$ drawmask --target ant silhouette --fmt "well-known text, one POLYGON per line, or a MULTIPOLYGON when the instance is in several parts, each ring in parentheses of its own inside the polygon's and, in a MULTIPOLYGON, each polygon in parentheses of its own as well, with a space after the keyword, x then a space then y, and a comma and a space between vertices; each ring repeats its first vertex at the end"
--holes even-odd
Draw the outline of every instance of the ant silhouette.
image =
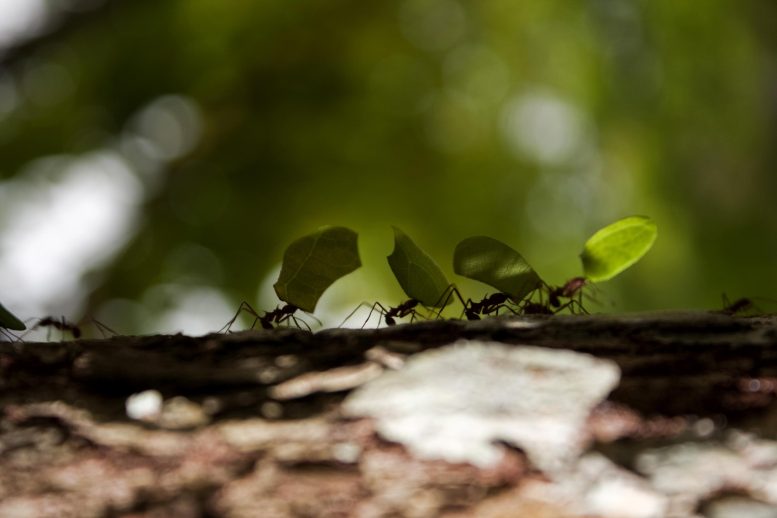
MULTIPOLYGON (((290 304, 286 304, 275 309, 269 312, 265 312, 261 315, 248 303, 243 300, 235 314, 219 332, 229 332, 232 326, 242 312, 246 312, 255 317, 255 318, 250 328, 253 329, 258 322, 265 330, 274 329, 276 325, 280 325, 284 322, 292 321, 298 329, 302 329, 301 322, 308 331, 312 331, 311 327, 303 320, 294 315, 300 308, 290 304)), ((321 323, 317 318, 311 315, 320 325, 321 323)))
POLYGON ((403 302, 397 306, 388 308, 388 310, 380 304, 376 302, 376 305, 381 309, 385 321, 388 326, 396 325, 396 319, 405 317, 409 315, 411 316, 411 322, 415 320, 419 315, 415 309, 419 305, 419 301, 411 298, 403 302))
POLYGON ((723 298, 724 308, 719 311, 720 313, 732 316, 736 315, 736 314, 748 311, 754 308, 754 304, 751 298, 740 298, 731 303, 724 294, 723 298))
POLYGON ((83 338, 83 323, 88 320, 99 331, 103 338, 107 338, 110 335, 116 336, 118 333, 106 325, 91 317, 87 317, 76 323, 69 321, 63 316, 58 318, 51 316, 47 316, 40 319, 25 332, 21 338, 23 338, 28 334, 36 329, 45 327, 49 329, 46 338, 47 341, 51 339, 51 329, 59 330, 62 334, 62 339, 64 339, 64 335, 69 332, 75 340, 83 338))
POLYGON ((722 299, 724 308, 716 312, 719 313, 732 316, 745 314, 748 315, 762 315, 767 313, 760 308, 756 303, 758 300, 761 304, 765 303, 770 304, 775 304, 776 300, 763 297, 743 297, 731 302, 725 294, 723 294, 722 299))
MULTIPOLYGON (((417 317, 420 318, 422 316, 414 309, 421 303, 417 300, 411 298, 396 306, 390 307, 386 307, 379 302, 376 302, 371 305, 368 315, 361 327, 363 329, 376 310, 380 313, 387 326, 393 326, 397 324, 397 319, 411 316, 411 324, 417 317)), ((338 327, 343 327, 348 320, 361 308, 370 305, 366 302, 362 302, 346 317, 338 327)))
POLYGON ((506 308, 514 312, 507 304, 509 299, 508 295, 498 292, 490 295, 486 295, 482 300, 476 301, 468 300, 469 306, 465 302, 464 309, 464 314, 468 320, 480 320, 480 317, 498 313, 499 309, 506 308))
POLYGON ((34 325, 32 329, 43 327, 49 327, 49 333, 46 340, 50 339, 50 332, 51 328, 61 331, 64 337, 64 332, 70 332, 74 339, 79 339, 82 334, 80 327, 76 324, 68 321, 63 316, 58 319, 52 316, 48 316, 41 319, 34 325))
POLYGON ((446 291, 446 302, 437 314, 438 318, 450 299, 452 295, 456 296, 464 308, 462 315, 471 321, 480 320, 482 316, 486 316, 498 314, 499 310, 506 308, 515 314, 517 312, 510 307, 510 298, 506 293, 499 292, 484 296, 484 298, 478 301, 474 301, 470 299, 465 300, 454 284, 450 285, 446 291))
MULTIPOLYGON (((415 309, 420 305, 431 311, 431 309, 425 306, 417 299, 410 298, 399 305, 387 308, 379 302, 375 302, 371 307, 367 317, 361 327, 363 329, 371 317, 373 312, 378 311, 382 316, 387 326, 391 326, 396 325, 398 319, 411 316, 410 323, 414 322, 416 318, 429 318, 422 315, 415 309)), ((464 302, 463 298, 455 286, 451 283, 443 292, 437 302, 431 307, 436 308, 441 308, 434 314, 434 318, 439 319, 443 311, 449 302, 452 295, 455 294, 466 309, 469 305, 464 302), (438 304, 442 301, 446 301, 442 305, 438 304)), ((342 327, 360 308, 368 305, 368 303, 362 302, 343 320, 339 327, 342 327)))

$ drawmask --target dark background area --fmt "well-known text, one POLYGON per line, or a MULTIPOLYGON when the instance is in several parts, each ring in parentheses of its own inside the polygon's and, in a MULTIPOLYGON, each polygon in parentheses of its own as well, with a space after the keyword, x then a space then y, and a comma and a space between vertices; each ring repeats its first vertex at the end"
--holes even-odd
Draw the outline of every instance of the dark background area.
POLYGON ((594 291, 601 311, 721 307, 721 295, 777 297, 777 209, 774 202, 777 119, 777 5, 771 2, 595 0, 488 0, 474 3, 445 0, 292 2, 215 2, 202 0, 0 1, 0 191, 0 301, 23 319, 51 314, 77 319, 88 313, 121 332, 211 331, 223 325, 242 299, 268 310, 278 302, 271 288, 286 244, 326 223, 357 229, 364 267, 332 287, 320 301, 317 316, 334 325, 361 301, 400 302, 403 297, 385 261, 392 248, 390 224, 398 225, 433 255, 470 297, 479 297, 488 289, 453 277, 450 262, 455 243, 470 235, 487 234, 518 248, 546 280, 556 284, 581 273, 578 255, 586 238, 599 227, 630 214, 648 214, 658 222, 659 237, 653 250, 636 266, 594 291))

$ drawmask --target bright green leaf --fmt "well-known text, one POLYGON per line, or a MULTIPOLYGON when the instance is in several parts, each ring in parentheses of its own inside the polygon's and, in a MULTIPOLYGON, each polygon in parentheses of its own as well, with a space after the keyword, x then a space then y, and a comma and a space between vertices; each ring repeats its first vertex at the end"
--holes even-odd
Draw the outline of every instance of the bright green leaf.
POLYGON ((283 301, 308 312, 313 312, 320 297, 326 289, 338 279, 360 267, 361 263, 358 251, 356 232, 344 227, 326 226, 316 232, 298 239, 289 245, 284 254, 280 275, 274 286, 277 296, 283 301))
POLYGON ((652 246, 657 236, 657 226, 650 218, 643 216, 632 216, 617 221, 597 231, 586 243, 583 251, 580 255, 585 275, 591 281, 605 281, 614 277, 638 261, 652 246))
POLYGON ((393 252, 388 257, 389 264, 400 285, 407 296, 418 301, 426 307, 442 307, 450 302, 450 298, 445 296, 449 290, 450 284, 444 273, 433 259, 416 245, 409 237, 396 227, 392 227, 394 231, 395 245, 393 252))
POLYGON ((484 236, 478 236, 465 239, 458 244, 454 252, 453 266, 456 273, 465 277, 482 282, 494 288, 507 295, 515 302, 521 301, 541 284, 541 279, 534 270, 518 252, 509 246, 495 239, 484 236))
POLYGON ((21 331, 26 329, 25 324, 21 321, 3 306, 0 303, 0 327, 12 330, 21 331))

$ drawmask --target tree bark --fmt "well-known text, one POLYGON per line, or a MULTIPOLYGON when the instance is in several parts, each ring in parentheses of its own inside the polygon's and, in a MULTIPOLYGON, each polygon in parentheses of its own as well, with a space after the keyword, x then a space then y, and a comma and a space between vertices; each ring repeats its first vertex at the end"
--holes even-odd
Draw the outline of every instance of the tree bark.
MULTIPOLYGON (((774 396, 777 391, 777 319, 769 316, 744 318, 706 312, 619 315, 565 316, 457 321, 432 321, 373 330, 330 329, 314 333, 291 329, 202 336, 147 336, 46 343, 0 343, 0 516, 638 516, 752 516, 777 509, 777 444, 771 441, 775 434, 774 396), (432 365, 458 339, 482 346, 484 363, 492 360, 487 347, 495 341, 517 351, 572 351, 595 357, 601 365, 616 365, 621 377, 606 400, 596 401, 577 430, 576 446, 557 470, 538 462, 531 444, 495 438, 498 460, 482 465, 420 454, 410 443, 389 439, 381 426, 391 424, 392 417, 351 413, 343 404, 393 371, 397 377, 424 358, 432 365)), ((512 368, 533 382, 513 399, 517 402, 573 376, 564 366, 541 372, 535 367, 513 367, 500 360, 499 375, 512 368)), ((519 426, 539 426, 555 404, 551 401, 520 416, 519 426)), ((469 401, 466 390, 459 399, 469 416, 481 416, 482 399, 469 401)), ((457 371, 462 380, 475 365, 463 365, 457 371)), ((495 398, 509 386, 489 386, 495 398)), ((490 385, 487 377, 472 390, 490 385)))

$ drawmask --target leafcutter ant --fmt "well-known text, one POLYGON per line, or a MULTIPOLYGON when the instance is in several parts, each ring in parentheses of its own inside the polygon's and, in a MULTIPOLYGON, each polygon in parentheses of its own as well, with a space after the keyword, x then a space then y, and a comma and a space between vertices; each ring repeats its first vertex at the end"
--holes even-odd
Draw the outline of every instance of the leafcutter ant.
MULTIPOLYGON (((378 311, 385 322, 387 326, 392 326, 397 324, 396 320, 403 317, 411 316, 411 322, 420 316, 415 308, 421 303, 415 299, 409 299, 396 306, 387 308, 379 302, 372 303, 367 317, 361 327, 363 329, 372 316, 373 312, 378 311)), ((341 327, 362 307, 366 307, 370 303, 361 302, 343 321, 339 327, 341 327)))
POLYGON ((732 316, 745 314, 754 315, 766 314, 756 303, 756 301, 760 301, 761 303, 774 304, 776 301, 772 299, 761 297, 743 297, 731 302, 724 293, 722 297, 724 308, 718 311, 718 313, 732 316))
POLYGON ((724 295, 724 303, 725 307, 719 312, 721 313, 732 316, 743 312, 748 311, 754 307, 753 301, 748 298, 740 298, 730 303, 724 295))
POLYGON ((494 293, 486 296, 480 301, 474 301, 470 299, 465 300, 454 284, 450 285, 446 290, 444 295, 446 302, 437 313, 438 319, 451 296, 454 295, 458 298, 464 308, 462 315, 471 321, 480 320, 482 316, 486 316, 498 314, 499 310, 506 308, 514 314, 518 314, 510 305, 512 302, 508 294, 501 292, 494 293))
POLYGON ((299 309, 298 307, 290 304, 283 305, 270 312, 265 312, 260 315, 248 302, 242 301, 236 313, 233 317, 219 332, 229 332, 232 326, 239 316, 241 312, 245 312, 253 316, 254 320, 251 326, 252 330, 258 322, 265 330, 273 329, 284 322, 292 321, 301 330, 303 325, 308 331, 312 331, 309 325, 302 319, 296 317, 295 314, 299 309))
MULTIPOLYGON (((37 324, 33 328, 45 327, 57 329, 63 333, 63 337, 65 332, 70 332, 74 339, 79 339, 82 333, 80 327, 74 323, 67 321, 63 316, 59 319, 49 316, 47 316, 39 320, 37 324)), ((50 335, 46 337, 49 339, 50 335)))
POLYGON ((498 312, 501 308, 508 307, 507 304, 509 298, 506 294, 499 292, 489 295, 488 295, 479 301, 468 300, 469 304, 465 304, 464 313, 468 320, 479 320, 481 316, 490 315, 498 312))
POLYGON ((453 289, 464 307, 463 314, 469 321, 480 320, 482 316, 488 316, 498 314, 500 310, 505 308, 513 313, 517 313, 509 304, 511 303, 510 298, 507 294, 499 292, 488 295, 479 301, 474 301, 468 298, 466 303, 454 287, 453 289))
POLYGON ((389 308, 383 315, 387 325, 391 326, 396 324, 396 319, 405 317, 411 314, 411 322, 417 315, 415 309, 418 305, 419 301, 415 299, 409 299, 397 306, 389 308))

